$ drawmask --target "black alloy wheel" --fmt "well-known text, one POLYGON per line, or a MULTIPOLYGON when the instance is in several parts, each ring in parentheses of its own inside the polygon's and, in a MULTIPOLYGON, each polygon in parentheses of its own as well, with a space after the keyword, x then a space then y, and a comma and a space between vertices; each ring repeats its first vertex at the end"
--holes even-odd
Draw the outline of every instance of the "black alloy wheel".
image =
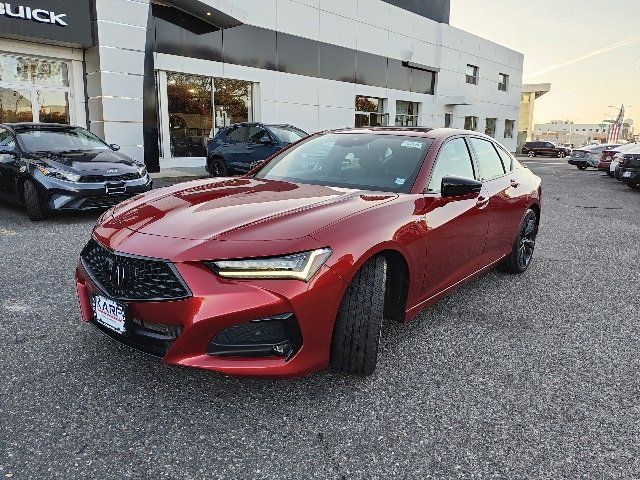
POLYGON ((632 189, 636 190, 640 190, 640 183, 634 183, 636 184, 631 183, 627 183, 627 186, 632 189))
POLYGON ((538 229, 538 219, 536 213, 532 210, 528 208, 522 220, 511 251, 509 254, 499 266, 500 270, 510 273, 519 274, 525 272, 531 263, 533 257, 538 229))
POLYGON ((209 165, 209 173, 210 177, 225 177, 229 175, 229 171, 223 159, 215 157, 210 160, 209 165))
POLYGON ((565 158, 566 156, 566 152, 562 151, 561 152, 560 151, 558 155, 559 157, 560 158, 565 158))
POLYGON ((528 157, 531 158, 535 157, 536 155, 537 154, 533 151, 529 151, 527 154, 528 157))
POLYGON ((585 170, 587 169, 587 165, 583 164, 578 164, 577 167, 579 170, 585 170))

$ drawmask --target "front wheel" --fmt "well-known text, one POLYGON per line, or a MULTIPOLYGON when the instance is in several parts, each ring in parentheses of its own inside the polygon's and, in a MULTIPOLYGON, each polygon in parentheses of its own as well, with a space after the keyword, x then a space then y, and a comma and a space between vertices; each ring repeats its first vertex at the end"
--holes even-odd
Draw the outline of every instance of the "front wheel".
POLYGON ((631 183, 627 183, 627 186, 632 189, 636 190, 640 190, 640 183, 633 184, 631 183))
POLYGON ((528 268, 533 258, 538 227, 538 220, 534 211, 528 208, 522 220, 511 251, 500 266, 500 270, 510 273, 519 274, 525 272, 528 268))
POLYGON ((386 265, 383 257, 375 257, 364 264, 354 277, 347 289, 341 303, 335 323, 331 345, 330 364, 332 369, 340 372, 365 376, 372 374, 376 367, 381 328, 383 322, 386 275, 386 265))
POLYGON ((565 158, 566 156, 566 152, 561 152, 558 154, 559 158, 565 158))
POLYGON ((528 157, 531 158, 535 157, 536 155, 537 154, 533 151, 529 151, 527 154, 528 157))
POLYGON ((39 221, 45 219, 47 216, 47 208, 43 203, 37 187, 34 182, 30 180, 26 180, 24 184, 24 200, 27 212, 28 218, 33 221, 39 221))
POLYGON ((223 159, 218 157, 215 157, 209 160, 209 173, 210 177, 225 177, 229 175, 229 170, 226 164, 223 159))
POLYGON ((579 170, 585 170, 587 169, 587 165, 583 164, 578 164, 577 167, 579 170))

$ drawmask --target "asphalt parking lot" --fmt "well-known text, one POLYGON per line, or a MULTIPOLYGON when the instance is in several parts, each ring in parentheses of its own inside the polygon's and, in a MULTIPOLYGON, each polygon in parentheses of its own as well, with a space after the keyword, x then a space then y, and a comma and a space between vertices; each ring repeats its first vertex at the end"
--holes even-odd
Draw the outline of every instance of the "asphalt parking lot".
POLYGON ((492 272, 438 303, 407 325, 386 325, 378 371, 364 380, 325 372, 301 379, 280 381, 227 378, 217 374, 163 366, 158 360, 119 346, 79 320, 72 271, 97 215, 66 216, 31 224, 20 209, 0 204, 0 317, 2 377, 0 475, 9 478, 195 478, 279 479, 298 478, 640 478, 640 193, 593 170, 581 172, 558 159, 536 159, 527 163, 543 178, 543 215, 534 264, 523 277, 492 272))

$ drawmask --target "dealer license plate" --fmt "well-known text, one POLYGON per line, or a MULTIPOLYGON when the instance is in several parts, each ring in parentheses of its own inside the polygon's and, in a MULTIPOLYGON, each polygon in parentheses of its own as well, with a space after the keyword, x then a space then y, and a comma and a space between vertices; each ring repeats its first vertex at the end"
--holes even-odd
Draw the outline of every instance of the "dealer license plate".
POLYGON ((623 177, 631 177, 631 173, 633 172, 624 172, 623 175, 623 177))
POLYGON ((93 298, 93 305, 95 320, 102 325, 120 334, 124 334, 126 331, 126 318, 125 305, 100 295, 95 295, 93 298))

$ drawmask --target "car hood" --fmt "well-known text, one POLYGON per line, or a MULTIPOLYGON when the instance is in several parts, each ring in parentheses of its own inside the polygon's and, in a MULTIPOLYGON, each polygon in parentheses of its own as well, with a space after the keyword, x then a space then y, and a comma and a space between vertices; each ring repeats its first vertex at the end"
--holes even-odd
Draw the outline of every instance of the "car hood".
POLYGON ((129 157, 121 153, 110 150, 105 151, 95 151, 58 153, 54 152, 31 154, 31 159, 43 161, 51 166, 82 175, 103 174, 108 170, 119 170, 116 172, 108 172, 114 174, 132 173, 137 171, 140 166, 129 157))
POLYGON ((396 199, 398 195, 391 193, 375 193, 357 190, 279 181, 236 178, 234 179, 200 180, 158 190, 132 199, 116 207, 101 226, 107 228, 124 228, 144 234, 191 240, 284 240, 301 238, 346 217, 396 199))

